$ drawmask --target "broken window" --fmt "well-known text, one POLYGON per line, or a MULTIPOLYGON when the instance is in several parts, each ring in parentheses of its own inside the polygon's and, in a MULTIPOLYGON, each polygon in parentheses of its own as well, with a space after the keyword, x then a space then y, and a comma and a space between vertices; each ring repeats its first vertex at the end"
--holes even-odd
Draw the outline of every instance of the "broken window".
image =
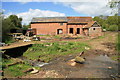
POLYGON ((73 28, 70 28, 69 30, 70 31, 68 32, 73 34, 73 28))

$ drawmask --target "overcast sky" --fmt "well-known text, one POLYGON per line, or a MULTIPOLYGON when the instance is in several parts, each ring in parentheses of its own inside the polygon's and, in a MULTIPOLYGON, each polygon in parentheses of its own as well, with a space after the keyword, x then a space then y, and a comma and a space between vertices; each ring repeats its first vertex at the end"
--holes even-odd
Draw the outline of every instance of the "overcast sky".
POLYGON ((3 0, 2 3, 2 8, 4 12, 5 16, 6 17, 12 14, 14 14, 18 16, 18 17, 22 17, 23 18, 23 22, 21 23, 26 24, 28 24, 34 16, 35 17, 47 17, 64 16, 90 16, 92 17, 101 15, 110 16, 112 11, 109 7, 108 5, 107 7, 109 0, 50 0, 52 1, 48 0, 3 0))

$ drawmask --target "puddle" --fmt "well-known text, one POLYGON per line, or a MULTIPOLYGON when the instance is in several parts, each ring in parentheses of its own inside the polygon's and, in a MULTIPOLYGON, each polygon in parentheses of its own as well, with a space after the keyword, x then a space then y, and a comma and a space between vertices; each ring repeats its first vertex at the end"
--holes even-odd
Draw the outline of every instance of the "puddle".
POLYGON ((48 63, 37 61, 30 60, 23 56, 19 57, 19 58, 29 63, 30 64, 35 67, 42 67, 51 63, 48 63))
POLYGON ((110 74, 111 75, 115 76, 118 72, 118 63, 115 61, 111 60, 111 58, 106 55, 96 55, 92 56, 90 55, 86 57, 86 62, 83 64, 78 64, 77 62, 76 66, 71 66, 67 64, 66 60, 68 60, 69 59, 70 61, 70 57, 69 56, 65 58, 65 59, 63 62, 60 58, 60 60, 55 60, 57 61, 52 62, 52 64, 47 65, 43 67, 42 66, 43 70, 54 70, 58 72, 60 73, 58 74, 61 74, 70 78, 83 78, 88 77, 103 78, 110 78, 110 74), (111 69, 107 68, 110 67, 111 67, 111 69))
POLYGON ((96 59, 102 61, 104 61, 115 62, 115 61, 111 59, 111 58, 106 55, 100 55, 95 58, 96 59))
POLYGON ((39 62, 35 64, 33 64, 35 65, 33 66, 42 67, 49 64, 50 63, 39 62))

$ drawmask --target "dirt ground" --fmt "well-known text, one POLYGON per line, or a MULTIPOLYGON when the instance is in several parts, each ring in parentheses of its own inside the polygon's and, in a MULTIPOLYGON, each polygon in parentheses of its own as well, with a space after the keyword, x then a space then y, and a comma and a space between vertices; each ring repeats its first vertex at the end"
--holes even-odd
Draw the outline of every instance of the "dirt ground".
POLYGON ((76 66, 71 66, 67 64, 69 60, 73 59, 74 58, 79 54, 72 54, 64 56, 57 58, 49 63, 48 65, 42 67, 41 71, 39 71, 39 73, 27 75, 28 76, 24 76, 21 78, 109 78, 113 77, 112 78, 116 77, 116 76, 118 72, 118 62, 116 61, 110 60, 112 59, 108 56, 117 55, 117 51, 115 50, 116 42, 117 32, 106 32, 105 34, 105 38, 92 39, 90 40, 88 39, 86 40, 76 39, 78 40, 67 40, 70 41, 80 41, 87 42, 90 46, 91 44, 91 49, 86 51, 85 51, 84 55, 81 56, 86 58, 86 62, 83 64, 78 64, 78 62, 76 66), (86 41, 88 40, 90 41, 86 41))

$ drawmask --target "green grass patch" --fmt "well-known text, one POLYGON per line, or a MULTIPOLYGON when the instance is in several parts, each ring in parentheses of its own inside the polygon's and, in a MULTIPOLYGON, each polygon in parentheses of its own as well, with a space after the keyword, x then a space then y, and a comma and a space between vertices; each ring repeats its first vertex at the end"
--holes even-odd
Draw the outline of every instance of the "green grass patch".
POLYGON ((33 44, 33 46, 28 49, 23 55, 24 56, 28 58, 29 59, 35 60, 36 59, 41 59, 47 62, 48 62, 54 58, 59 56, 69 54, 78 53, 85 50, 85 46, 88 47, 89 47, 86 43, 74 42, 68 42, 60 41, 62 42, 47 43, 37 44, 33 44))
POLYGON ((8 77, 16 77, 25 75, 26 73, 23 72, 29 68, 33 68, 29 65, 25 64, 15 64, 17 65, 10 66, 7 68, 3 69, 4 71, 4 75, 8 77))
POLYGON ((116 40, 116 49, 118 52, 118 54, 114 56, 111 57, 112 60, 119 61, 120 62, 119 58, 120 60, 120 34, 118 33, 116 40))
MULTIPOLYGON (((2 64, 3 70, 4 72, 4 76, 7 77, 19 77, 30 73, 25 73, 24 71, 30 68, 34 68, 26 61, 23 61, 24 63, 15 64, 15 65, 8 66, 6 65, 11 64, 17 61, 18 60, 8 59, 4 59, 3 57, 2 64)), ((39 70, 42 68, 38 67, 34 67, 35 69, 39 70)))
POLYGON ((116 56, 112 56, 111 59, 115 61, 119 61, 120 63, 120 60, 117 59, 120 59, 120 56, 118 55, 114 55, 116 56))
POLYGON ((60 39, 62 37, 60 35, 59 35, 52 36, 56 39, 60 39))
POLYGON ((102 39, 106 37, 104 36, 99 36, 98 39, 102 39))

